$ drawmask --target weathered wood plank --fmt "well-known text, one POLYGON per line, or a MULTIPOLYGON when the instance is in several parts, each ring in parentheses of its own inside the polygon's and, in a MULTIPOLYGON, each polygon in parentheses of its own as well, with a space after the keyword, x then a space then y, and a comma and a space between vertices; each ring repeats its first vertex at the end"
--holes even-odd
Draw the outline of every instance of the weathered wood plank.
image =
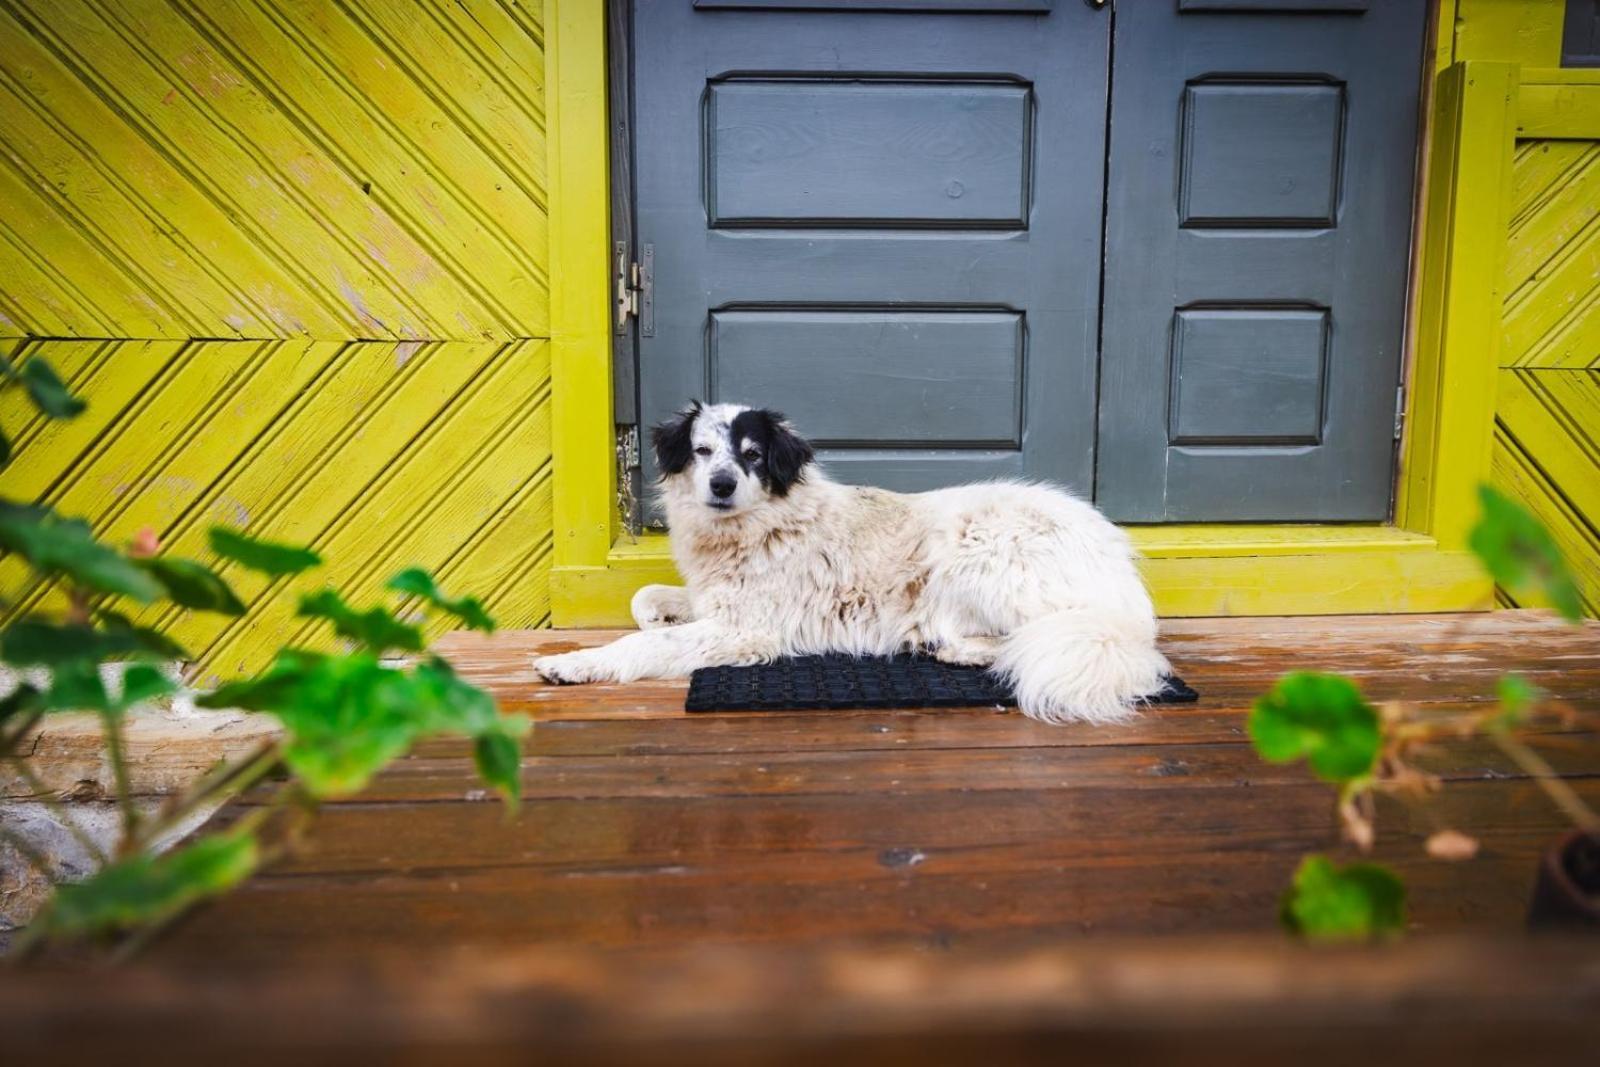
POLYGON ((1568 941, 1421 939, 1380 950, 1315 950, 1266 938, 1110 939, 985 951, 928 951, 912 946, 740 946, 619 954, 550 947, 431 952, 397 944, 367 955, 260 968, 182 972, 155 968, 0 973, 0 991, 7 1006, 7 1049, 25 1063, 86 1062, 125 1057, 129 1048, 159 1047, 170 1062, 341 1063, 358 1047, 368 1059, 483 1063, 738 1064, 1062 1063, 1337 1064, 1356 1062, 1569 1064, 1593 1049, 1600 989, 1590 944, 1568 941))
MULTIPOLYGON (((1277 899, 1302 854, 1349 851, 1339 844, 1332 792, 1300 767, 1263 764, 1242 735, 1249 702, 1287 668, 1313 666, 1358 673, 1374 697, 1408 697, 1438 716, 1489 708, 1497 675, 1518 669, 1588 716, 1600 709, 1600 625, 1573 629, 1544 614, 1517 612, 1470 618, 1197 620, 1171 626, 1167 640, 1178 668, 1205 693, 1199 705, 1152 708, 1131 726, 1051 728, 996 710, 685 714, 682 682, 555 689, 532 679, 527 660, 534 652, 610 639, 609 632, 452 635, 438 643, 465 675, 542 720, 526 743, 523 810, 513 822, 481 787, 461 742, 434 741, 392 767, 360 799, 328 805, 307 849, 190 921, 160 948, 172 961, 219 954, 236 959, 330 950, 366 954, 399 937, 408 945, 566 943, 624 948, 749 941, 800 944, 833 939, 910 940, 922 945, 1008 945, 1093 933, 1269 930, 1277 899)), ((1415 757, 1447 784, 1418 804, 1380 800, 1377 858, 1394 865, 1410 884, 1415 931, 1512 930, 1521 923, 1537 855, 1565 824, 1537 785, 1490 743, 1456 740, 1415 757), (1440 827, 1459 827, 1483 842, 1477 859, 1454 866, 1427 859, 1422 842, 1440 827)), ((1550 718, 1529 740, 1581 796, 1600 803, 1600 748, 1586 720, 1550 718)), ((250 810, 248 796, 222 819, 250 810)))

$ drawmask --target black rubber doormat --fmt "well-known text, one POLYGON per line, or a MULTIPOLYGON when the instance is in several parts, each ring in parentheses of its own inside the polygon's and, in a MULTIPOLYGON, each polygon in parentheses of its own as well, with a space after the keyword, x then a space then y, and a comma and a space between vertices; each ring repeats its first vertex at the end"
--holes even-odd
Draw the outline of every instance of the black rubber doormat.
MULTIPOLYGON (((944 664, 929 657, 905 653, 884 657, 855 657, 843 654, 796 656, 752 666, 702 668, 692 673, 685 707, 687 711, 938 708, 1017 704, 1014 695, 1004 682, 984 668, 944 664)), ((1144 703, 1191 703, 1200 695, 1176 676, 1169 676, 1161 690, 1144 703)))

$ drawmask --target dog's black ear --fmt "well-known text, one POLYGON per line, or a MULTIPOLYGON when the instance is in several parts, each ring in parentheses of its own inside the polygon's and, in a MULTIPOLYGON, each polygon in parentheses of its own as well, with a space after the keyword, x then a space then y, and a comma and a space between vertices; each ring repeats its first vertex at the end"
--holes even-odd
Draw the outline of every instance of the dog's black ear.
POLYGON ((690 463, 693 455, 692 438, 693 425, 701 409, 700 401, 693 401, 690 407, 680 412, 672 418, 652 428, 651 435, 659 470, 665 476, 675 475, 682 472, 690 463))
POLYGON ((770 492, 777 497, 785 496, 791 487, 804 479, 805 468, 814 460, 814 451, 810 443, 793 431, 779 412, 764 410, 763 415, 767 418, 769 433, 766 460, 766 473, 770 492))

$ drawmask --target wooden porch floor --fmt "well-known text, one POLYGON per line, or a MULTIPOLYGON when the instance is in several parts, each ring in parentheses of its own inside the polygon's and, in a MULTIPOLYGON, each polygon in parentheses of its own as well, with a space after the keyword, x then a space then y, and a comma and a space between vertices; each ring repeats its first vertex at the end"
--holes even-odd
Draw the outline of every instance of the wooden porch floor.
MULTIPOLYGON (((134 970, 0 972, 4 1043, 20 1063, 83 1063, 128 1057, 229 1064, 548 1062, 602 1064, 1100 1064, 1568 1064, 1587 1061, 1600 1038, 1600 939, 1526 937, 1521 926, 1537 855, 1565 826, 1541 792, 1492 747, 1465 742, 1436 751, 1428 764, 1449 781, 1427 810, 1383 804, 1377 857, 1398 867, 1411 887, 1413 934, 1399 945, 1333 951, 1299 947, 1274 930, 1275 901, 1303 852, 1338 849, 1327 790, 1298 769, 1260 764, 1242 735, 1247 705, 1286 668, 1319 666, 1360 676, 1373 699, 1408 699, 1440 711, 1482 706, 1502 671, 1516 669, 1572 706, 1600 711, 1600 626, 1572 629, 1541 615, 1173 622, 1165 642, 1179 671, 1204 694, 1198 705, 1160 707, 1126 728, 1046 727, 995 709, 684 715, 681 684, 552 689, 531 680, 529 655, 604 637, 560 632, 451 637, 442 647, 466 673, 538 720, 524 759, 525 810, 514 823, 478 788, 462 745, 434 744, 401 763, 358 800, 327 807, 305 852, 168 932, 134 970), (1454 866, 1423 858, 1422 840, 1437 826, 1459 826, 1484 842, 1480 857, 1454 866)), ((1590 804, 1600 803, 1600 738, 1550 721, 1534 744, 1590 804)))
MULTIPOLYGON (((464 745, 433 743, 401 763, 358 800, 328 806, 306 852, 187 922, 159 947, 159 958, 245 959, 310 951, 349 953, 390 945, 663 947, 741 942, 811 944, 834 941, 993 948, 1036 945, 1085 936, 1272 932, 1277 898, 1303 853, 1339 849, 1328 790, 1299 767, 1272 767, 1257 760, 1243 733, 1248 704, 1286 669, 1313 667, 1356 675, 1374 700, 1405 700, 1443 711, 1490 701, 1499 674, 1514 669, 1573 707, 1600 711, 1600 624, 1573 629, 1541 614, 1172 621, 1163 640, 1177 670, 1203 694, 1198 705, 1156 707, 1130 727, 1050 727, 998 710, 684 714, 681 682, 553 689, 532 679, 532 654, 607 639, 608 633, 538 632, 450 636, 440 646, 464 674, 538 720, 525 753, 523 814, 511 823, 476 784, 464 745)), ((1535 785, 1492 746, 1467 741, 1438 749, 1425 762, 1448 783, 1425 808, 1381 804, 1376 858, 1397 867, 1409 884, 1414 933, 1519 931, 1538 854, 1566 825, 1535 785), (1484 845, 1476 860, 1452 865, 1424 858, 1422 840, 1447 825, 1473 833, 1484 845)), ((1600 746, 1595 735, 1550 722, 1535 745, 1591 804, 1600 804, 1600 746)))

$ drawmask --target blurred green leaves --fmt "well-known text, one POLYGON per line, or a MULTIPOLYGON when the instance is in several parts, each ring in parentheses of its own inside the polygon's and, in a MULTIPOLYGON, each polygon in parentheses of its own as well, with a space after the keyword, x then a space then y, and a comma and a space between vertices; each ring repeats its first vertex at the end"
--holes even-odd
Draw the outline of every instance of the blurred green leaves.
POLYGON ((169 919, 198 901, 224 893, 243 882, 256 870, 261 853, 255 837, 247 832, 214 833, 160 856, 141 854, 114 862, 81 883, 60 885, 41 920, 51 934, 65 939, 122 930, 169 919))
POLYGON ((445 662, 434 657, 409 670, 380 663, 373 652, 364 651, 338 657, 287 649, 257 678, 224 686, 198 700, 202 706, 217 708, 235 707, 271 713, 285 725, 284 761, 316 799, 346 797, 363 789, 377 772, 424 737, 442 734, 466 735, 474 740, 480 772, 510 802, 517 800, 520 748, 516 740, 526 730, 526 719, 501 715, 488 694, 458 678, 445 662))
POLYGON ((1469 534, 1469 546, 1498 585, 1516 594, 1542 596, 1567 620, 1577 622, 1582 616, 1582 601, 1577 584, 1553 537, 1539 520, 1519 504, 1489 485, 1480 485, 1481 516, 1469 534))
POLYGON ((478 599, 474 597, 449 598, 439 589, 431 575, 423 568, 413 567, 396 574, 387 584, 387 588, 405 594, 419 597, 436 608, 454 616, 470 629, 493 633, 496 627, 494 620, 489 616, 478 599))
MULTIPOLYGON (((113 607, 117 598, 239 617, 247 607, 215 567, 196 560, 162 555, 156 531, 145 529, 125 548, 100 542, 87 522, 60 516, 47 506, 0 500, 0 549, 26 562, 34 579, 61 583, 68 607, 54 615, 40 610, 14 619, 0 633, 0 662, 47 673, 48 681, 25 679, 0 704, 0 757, 6 757, 39 714, 70 709, 98 713, 123 812, 123 838, 114 851, 117 858, 80 883, 61 885, 30 933, 60 939, 116 933, 159 922, 243 882, 264 860, 277 800, 292 799, 302 815, 323 799, 348 796, 364 789, 385 766, 426 737, 449 734, 470 738, 477 772, 514 810, 520 797, 521 743, 527 720, 501 714, 489 694, 460 679, 444 660, 429 656, 409 665, 385 662, 386 654, 423 652, 423 630, 383 604, 357 609, 331 588, 301 596, 299 615, 330 622, 336 634, 357 646, 343 655, 284 648, 256 678, 228 683, 197 701, 211 708, 241 708, 273 715, 283 724, 284 736, 249 758, 206 774, 186 803, 142 814, 130 793, 121 730, 130 707, 176 692, 178 683, 153 661, 188 660, 181 644, 113 607), (159 854, 152 842, 181 831, 175 813, 222 801, 281 767, 289 772, 269 800, 226 831, 206 833, 175 851, 159 854)), ((209 529, 208 544, 219 559, 277 581, 321 565, 317 552, 217 526, 209 529)), ((85 408, 44 360, 34 356, 19 369, 0 357, 0 388, 21 386, 44 416, 70 419, 85 408)), ((394 576, 385 588, 479 630, 493 631, 494 623, 476 597, 447 597, 427 570, 412 567, 394 576)), ((10 443, 0 434, 0 465, 10 458, 10 443)), ((295 832, 279 827, 282 842, 295 832)))
POLYGON ((332 624, 337 635, 356 641, 377 655, 390 650, 417 652, 423 648, 423 639, 420 629, 400 621, 387 609, 377 606, 362 612, 352 607, 334 590, 329 588, 313 594, 303 595, 300 600, 298 614, 303 617, 324 619, 332 624))
POLYGON ((86 410, 87 404, 70 391, 48 363, 36 357, 24 365, 18 376, 35 406, 49 417, 56 419, 71 419, 86 410))
POLYGON ((1284 675, 1269 692, 1255 701, 1246 728, 1259 755, 1270 763, 1286 763, 1305 758, 1315 774, 1326 781, 1341 784, 1370 775, 1376 762, 1381 741, 1378 715, 1353 681, 1341 675, 1304 671, 1284 675))
POLYGON ((305 547, 251 538, 238 531, 223 526, 215 526, 210 529, 208 536, 210 546, 219 556, 252 570, 274 577, 297 574, 320 565, 323 561, 320 555, 305 547))
POLYGON ((158 578, 119 551, 96 540, 88 524, 80 519, 64 519, 47 507, 0 501, 0 548, 19 555, 42 577, 60 579, 89 592, 126 597, 147 604, 163 596, 167 590, 158 578))
POLYGON ((193 560, 160 556, 135 560, 138 564, 159 581, 172 602, 191 609, 233 616, 244 615, 246 607, 222 578, 210 568, 193 560))
POLYGON ((1501 676, 1496 683, 1496 691, 1498 710, 1487 722, 1488 728, 1499 730, 1512 729, 1522 724, 1542 696, 1542 692, 1525 678, 1518 674, 1512 673, 1501 676))
MULTIPOLYGON (((42 414, 51 419, 71 419, 86 410, 87 404, 71 392, 47 361, 37 356, 29 360, 19 370, 11 359, 0 355, 0 388, 11 385, 20 385, 25 391, 34 407, 42 414)), ((9 437, 0 431, 0 466, 7 464, 13 456, 9 437)))
POLYGON ((1305 856, 1280 904, 1280 922, 1289 931, 1312 941, 1370 940, 1402 933, 1406 922, 1405 888, 1391 870, 1377 864, 1357 863, 1339 867, 1322 855, 1305 856))

